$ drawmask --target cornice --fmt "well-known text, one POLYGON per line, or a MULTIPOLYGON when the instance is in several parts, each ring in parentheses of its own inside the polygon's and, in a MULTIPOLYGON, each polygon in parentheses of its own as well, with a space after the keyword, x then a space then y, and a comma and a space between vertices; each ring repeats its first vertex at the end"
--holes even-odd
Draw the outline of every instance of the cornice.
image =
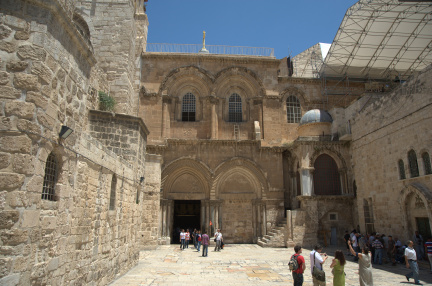
POLYGON ((312 84, 310 83, 320 85, 322 80, 322 79, 305 78, 293 77, 278 77, 278 82, 281 83, 294 83, 299 84, 297 83, 312 84))
POLYGON ((166 53, 146 52, 142 52, 142 59, 154 59, 181 60, 185 60, 189 61, 194 60, 201 62, 206 62, 204 61, 213 62, 215 61, 220 62, 234 62, 238 64, 257 63, 263 64, 263 63, 277 67, 279 66, 281 60, 271 57, 260 57, 256 56, 240 55, 231 55, 209 54, 194 54, 172 53, 166 53))

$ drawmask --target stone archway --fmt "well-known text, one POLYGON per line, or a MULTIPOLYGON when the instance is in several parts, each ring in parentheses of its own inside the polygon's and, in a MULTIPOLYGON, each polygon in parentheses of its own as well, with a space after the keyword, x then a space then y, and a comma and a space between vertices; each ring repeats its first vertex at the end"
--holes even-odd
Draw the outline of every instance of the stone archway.
POLYGON ((400 202, 401 204, 404 221, 405 228, 409 238, 413 235, 416 230, 419 230, 425 239, 431 236, 432 223, 432 194, 430 190, 426 187, 419 183, 412 183, 404 188, 401 192, 401 198, 400 202))
POLYGON ((222 163, 216 170, 214 184, 212 191, 216 200, 221 202, 218 212, 218 222, 224 234, 224 239, 230 243, 253 243, 257 241, 257 238, 266 234, 266 211, 265 194, 268 189, 266 180, 260 169, 250 161, 238 158, 222 163))

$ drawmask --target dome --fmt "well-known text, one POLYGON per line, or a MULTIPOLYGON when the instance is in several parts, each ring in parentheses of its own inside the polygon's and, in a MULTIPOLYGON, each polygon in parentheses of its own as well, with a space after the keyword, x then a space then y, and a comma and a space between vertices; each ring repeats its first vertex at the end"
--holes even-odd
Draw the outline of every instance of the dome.
POLYGON ((333 122, 331 115, 327 112, 323 110, 315 109, 314 109, 305 113, 302 117, 300 121, 300 125, 303 125, 311 123, 325 123, 323 122, 332 123, 332 120, 333 122))

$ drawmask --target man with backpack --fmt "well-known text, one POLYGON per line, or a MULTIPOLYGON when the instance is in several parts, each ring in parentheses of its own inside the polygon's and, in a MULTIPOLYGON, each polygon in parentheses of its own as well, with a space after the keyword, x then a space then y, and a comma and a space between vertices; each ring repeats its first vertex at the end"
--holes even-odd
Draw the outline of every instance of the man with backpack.
POLYGON ((292 272, 293 277, 294 281, 294 286, 302 286, 304 281, 303 277, 303 273, 306 268, 305 260, 303 256, 301 255, 302 251, 302 247, 300 245, 296 245, 294 248, 295 254, 291 256, 291 258, 289 262, 289 268, 292 272))

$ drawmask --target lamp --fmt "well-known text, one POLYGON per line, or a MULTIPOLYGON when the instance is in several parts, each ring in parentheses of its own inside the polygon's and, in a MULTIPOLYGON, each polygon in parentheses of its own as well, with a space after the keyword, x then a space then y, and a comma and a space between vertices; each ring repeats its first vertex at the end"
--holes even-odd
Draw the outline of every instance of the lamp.
POLYGON ((63 125, 61 128, 59 135, 60 138, 62 139, 66 139, 73 131, 73 129, 72 129, 67 126, 63 125))

